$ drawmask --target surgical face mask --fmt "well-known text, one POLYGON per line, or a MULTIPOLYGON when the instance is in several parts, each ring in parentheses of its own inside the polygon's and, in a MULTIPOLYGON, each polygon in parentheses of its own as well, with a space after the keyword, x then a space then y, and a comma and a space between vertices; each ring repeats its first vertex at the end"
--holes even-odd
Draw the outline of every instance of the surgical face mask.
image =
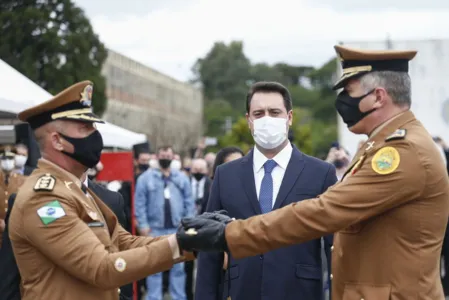
POLYGON ((181 166, 181 162, 178 160, 172 160, 170 166, 171 169, 176 170, 181 170, 182 164, 181 166))
POLYGON ((15 166, 16 168, 20 168, 24 167, 25 163, 26 164, 28 157, 24 155, 22 155, 16 154, 14 160, 15 158, 15 166))
POLYGON ((154 159, 151 159, 149 162, 149 167, 155 169, 159 167, 159 165, 158 160, 154 159))
POLYGON ((287 119, 283 118, 275 118, 267 116, 252 121, 253 125, 253 136, 256 144, 265 149, 273 149, 281 145, 287 138, 287 119))
POLYGON ((3 171, 7 171, 8 172, 14 169, 15 165, 15 163, 14 159, 2 159, 1 162, 1 167, 3 171))
POLYGON ((376 89, 374 89, 369 92, 359 97, 351 97, 346 90, 344 90, 338 94, 335 104, 336 109, 348 127, 352 127, 364 118, 376 110, 377 109, 372 109, 366 112, 361 112, 359 108, 360 102, 367 96, 372 93, 376 89))

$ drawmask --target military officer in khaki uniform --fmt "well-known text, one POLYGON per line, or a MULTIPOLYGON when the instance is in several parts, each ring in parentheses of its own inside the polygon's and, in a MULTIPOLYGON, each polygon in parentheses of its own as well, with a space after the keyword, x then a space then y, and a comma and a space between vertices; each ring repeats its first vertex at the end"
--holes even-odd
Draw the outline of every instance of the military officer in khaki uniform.
POLYGON ((78 300, 119 299, 118 287, 149 275, 169 269, 177 262, 187 259, 181 253, 174 235, 156 238, 132 236, 121 227, 112 211, 93 193, 81 183, 80 178, 87 169, 96 165, 99 161, 103 145, 101 134, 95 129, 94 122, 102 122, 91 110, 92 84, 89 80, 74 85, 63 91, 50 100, 20 113, 19 119, 29 123, 34 132, 42 154, 38 167, 27 179, 19 191, 9 221, 10 238, 21 276, 23 289, 22 299, 27 300, 50 299, 78 300))
POLYGON ((335 232, 334 239, 332 269, 332 300, 409 300, 414 299, 443 300, 444 296, 440 281, 439 262, 443 238, 449 214, 449 184, 445 167, 430 135, 409 109, 411 104, 411 85, 408 73, 408 63, 415 55, 416 51, 365 51, 336 46, 343 68, 343 75, 334 88, 344 88, 338 95, 336 102, 337 110, 352 132, 368 135, 368 139, 358 152, 341 182, 330 188, 318 198, 298 202, 267 214, 243 220, 232 221, 228 224, 215 220, 224 215, 209 215, 183 221, 184 228, 178 231, 178 241, 183 249, 195 249, 207 251, 230 251, 235 258, 248 257, 292 244, 301 243, 335 232))
POLYGON ((4 228, 4 222, 5 218, 8 208, 8 200, 11 194, 16 193, 24 181, 26 176, 13 172, 15 166, 14 163, 15 153, 13 153, 11 147, 5 146, 0 151, 0 161, 1 165, 0 178, 0 239, 0 248, 2 241, 2 235, 4 228))

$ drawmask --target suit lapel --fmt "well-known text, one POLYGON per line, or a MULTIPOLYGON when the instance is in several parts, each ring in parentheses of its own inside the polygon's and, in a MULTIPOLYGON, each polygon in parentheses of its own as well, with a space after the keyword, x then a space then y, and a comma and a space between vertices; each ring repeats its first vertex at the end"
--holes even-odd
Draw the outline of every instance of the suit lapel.
POLYGON ((254 175, 253 160, 253 151, 252 151, 242 159, 241 164, 241 177, 244 189, 248 199, 252 206, 256 214, 262 214, 260 207, 259 202, 257 198, 254 175))
POLYGON ((305 164, 303 159, 303 155, 294 145, 293 147, 292 154, 286 170, 274 205, 273 210, 279 208, 285 200, 297 181, 304 168, 305 164))

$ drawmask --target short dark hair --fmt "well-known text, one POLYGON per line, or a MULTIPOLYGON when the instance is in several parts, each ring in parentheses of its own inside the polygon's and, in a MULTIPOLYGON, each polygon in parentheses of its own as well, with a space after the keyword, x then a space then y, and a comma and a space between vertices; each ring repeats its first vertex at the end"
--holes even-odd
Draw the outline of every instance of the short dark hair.
POLYGON ((259 92, 266 93, 278 93, 282 96, 284 101, 284 105, 288 113, 292 108, 292 101, 291 96, 287 88, 280 83, 276 82, 267 82, 263 81, 261 82, 257 82, 252 85, 249 90, 247 94, 246 101, 246 112, 249 113, 250 109, 250 105, 252 98, 254 94, 259 92))
POLYGON ((231 147, 226 147, 221 149, 217 154, 215 159, 213 168, 212 169, 212 175, 211 177, 213 178, 216 171, 217 167, 223 164, 226 158, 230 155, 236 153, 240 153, 243 157, 244 155, 243 151, 239 148, 234 146, 229 146, 231 147))
POLYGON ((173 154, 175 154, 175 152, 173 148, 174 147, 169 145, 166 145, 158 147, 157 153, 159 153, 161 151, 165 151, 172 150, 173 154))

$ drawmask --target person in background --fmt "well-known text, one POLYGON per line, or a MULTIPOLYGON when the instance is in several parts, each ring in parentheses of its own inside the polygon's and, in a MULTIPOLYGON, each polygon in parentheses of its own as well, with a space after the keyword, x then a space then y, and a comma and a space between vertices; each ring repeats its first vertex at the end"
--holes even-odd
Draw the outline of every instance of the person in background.
POLYGON ((100 161, 95 167, 91 168, 88 169, 86 173, 88 177, 91 181, 96 181, 96 176, 97 178, 98 173, 102 171, 104 167, 102 163, 100 161))
POLYGON ((150 153, 149 167, 155 169, 159 168, 159 166, 157 156, 155 153, 150 153))
POLYGON ((28 158, 28 148, 24 143, 20 142, 15 144, 15 154, 16 152, 15 159, 15 167, 14 172, 15 172, 19 174, 27 176, 31 174, 33 168, 26 165, 28 158))
POLYGON ((211 174, 211 179, 213 179, 216 171, 217 167, 223 164, 240 158, 244 156, 244 155, 243 151, 239 148, 238 147, 230 146, 231 147, 226 147, 221 149, 217 154, 214 162, 211 174))
MULTIPOLYGON (((213 152, 208 152, 204 157, 204 158, 206 161, 208 166, 208 170, 211 172, 212 169, 216 158, 216 154, 213 152)), ((211 173, 209 173, 209 177, 211 174, 211 173)))
POLYGON ((183 168, 183 172, 188 176, 190 176, 192 160, 190 157, 184 157, 182 166, 183 168))
MULTIPOLYGON (((135 215, 137 220, 139 232, 143 235, 156 237, 176 233, 177 228, 180 224, 181 219, 185 217, 193 217, 195 214, 195 205, 192 196, 190 182, 188 177, 180 171, 171 168, 174 153, 171 146, 165 146, 158 149, 158 155, 159 169, 149 169, 142 174, 137 180, 135 196, 135 215)), ((186 300, 184 263, 174 265, 170 272, 169 288, 171 296, 173 300, 186 300)), ((147 286, 148 290, 146 300, 162 300, 162 287, 163 283, 162 278, 162 272, 154 275, 147 277, 147 286)))
POLYGON ((177 157, 174 156, 172 162, 171 160, 170 168, 173 170, 181 171, 182 167, 182 165, 179 155, 175 156, 177 157))
MULTIPOLYGON (((197 214, 201 214, 205 211, 210 191, 211 180, 208 176, 208 171, 207 164, 205 160, 201 158, 197 158, 192 161, 190 181, 191 181, 192 195, 196 205, 196 210, 197 214)), ((194 261, 185 262, 186 282, 186 292, 187 300, 193 300, 193 281, 194 265, 194 261)))
POLYGON ((135 167, 136 165, 135 172, 136 180, 139 175, 146 171, 149 167, 149 162, 151 158, 150 153, 150 146, 148 142, 144 142, 144 143, 137 144, 133 146, 134 155, 135 159, 135 167))
POLYGON ((190 176, 191 182, 192 192, 193 198, 195 202, 198 214, 202 214, 204 212, 207 205, 207 201, 209 197, 209 193, 211 184, 210 178, 208 177, 209 171, 207 166, 207 162, 204 159, 199 158, 192 160, 191 174, 191 178, 190 176))
POLYGON ((8 210, 8 200, 11 195, 12 194, 17 192, 20 186, 24 183, 26 176, 16 172, 14 172, 15 166, 15 155, 17 155, 13 151, 11 146, 4 146, 0 151, 0 168, 1 166, 0 175, 0 249, 1 247, 1 242, 2 234, 4 230, 5 226, 5 220, 6 214, 8 210))
POLYGON ((339 181, 343 177, 346 170, 350 162, 349 155, 347 151, 342 147, 340 146, 338 142, 334 142, 336 143, 333 143, 329 151, 326 161, 334 165, 336 169, 337 180, 338 179, 339 181))

